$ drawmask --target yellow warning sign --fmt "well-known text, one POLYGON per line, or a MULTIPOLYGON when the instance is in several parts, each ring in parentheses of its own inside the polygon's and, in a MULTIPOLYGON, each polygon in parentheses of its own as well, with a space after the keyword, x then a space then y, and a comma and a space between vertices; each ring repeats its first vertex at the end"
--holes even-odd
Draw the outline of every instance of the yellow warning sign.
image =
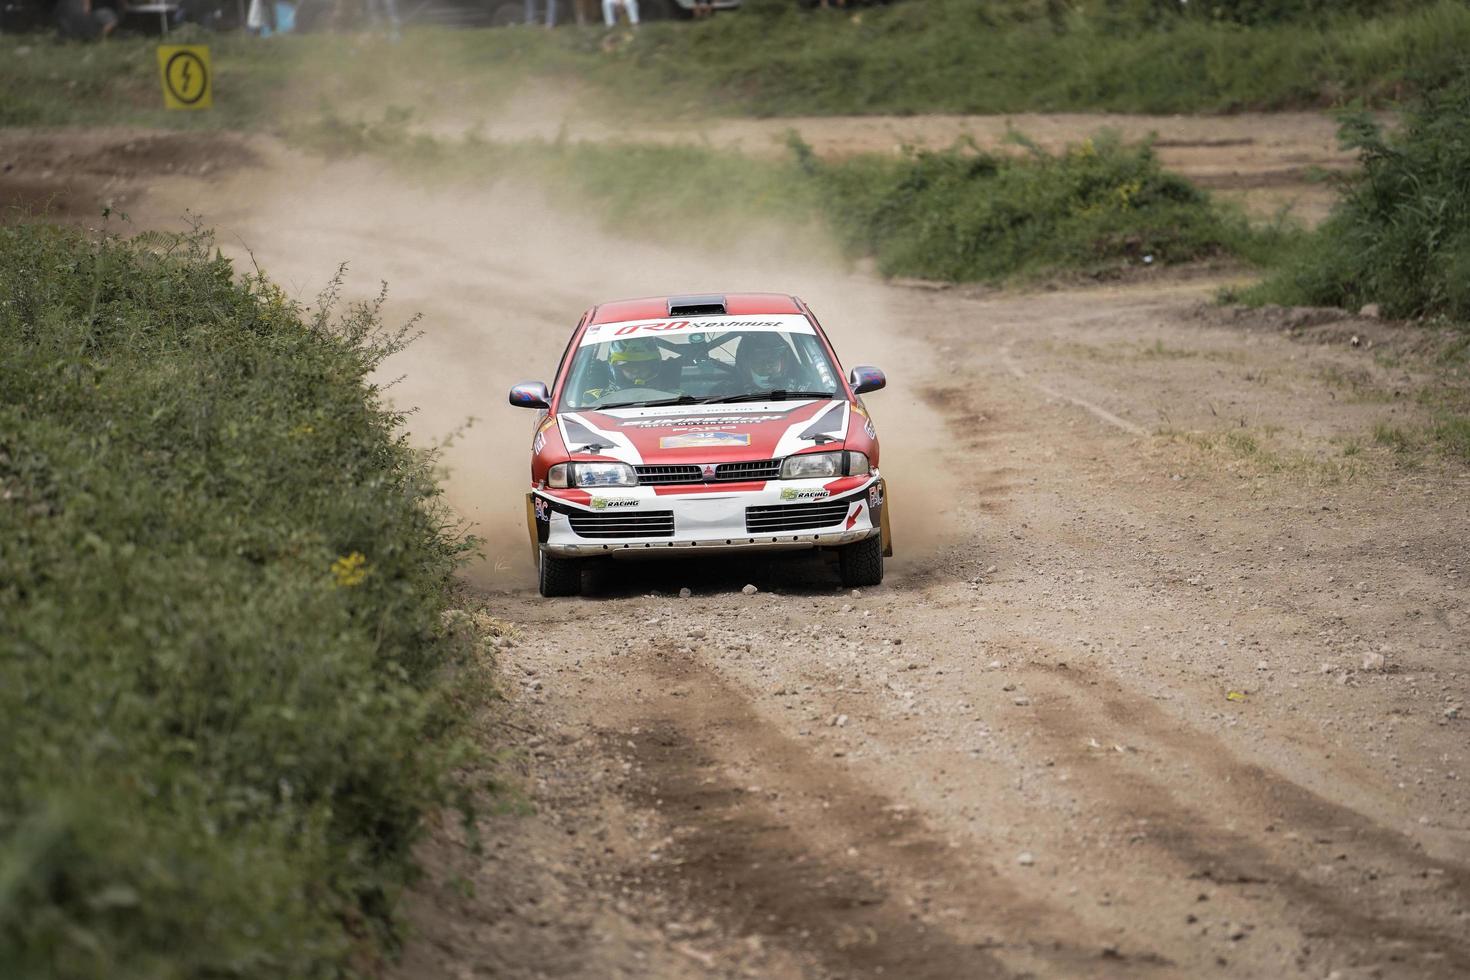
POLYGON ((157 50, 165 107, 171 109, 205 109, 212 107, 212 83, 209 50, 205 45, 160 45, 157 50))

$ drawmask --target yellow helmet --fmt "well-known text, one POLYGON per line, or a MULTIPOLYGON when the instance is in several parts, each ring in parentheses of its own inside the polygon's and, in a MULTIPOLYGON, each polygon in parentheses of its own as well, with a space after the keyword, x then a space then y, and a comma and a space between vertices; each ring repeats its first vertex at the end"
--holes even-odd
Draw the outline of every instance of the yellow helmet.
POLYGON ((612 342, 608 362, 613 365, 632 362, 659 361, 661 357, 658 344, 650 339, 639 338, 612 342))

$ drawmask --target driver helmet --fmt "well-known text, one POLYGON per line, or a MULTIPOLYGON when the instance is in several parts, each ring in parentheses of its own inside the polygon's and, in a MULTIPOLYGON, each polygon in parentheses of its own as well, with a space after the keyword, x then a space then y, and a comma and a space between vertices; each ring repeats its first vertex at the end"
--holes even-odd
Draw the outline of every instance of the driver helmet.
POLYGON ((654 379, 658 373, 662 358, 659 346, 656 341, 645 338, 612 341, 609 357, 609 363, 615 375, 624 383, 631 385, 646 385, 654 379))
POLYGON ((773 333, 752 333, 743 337, 737 352, 737 361, 757 388, 772 388, 787 377, 790 372, 792 351, 781 335, 773 333))

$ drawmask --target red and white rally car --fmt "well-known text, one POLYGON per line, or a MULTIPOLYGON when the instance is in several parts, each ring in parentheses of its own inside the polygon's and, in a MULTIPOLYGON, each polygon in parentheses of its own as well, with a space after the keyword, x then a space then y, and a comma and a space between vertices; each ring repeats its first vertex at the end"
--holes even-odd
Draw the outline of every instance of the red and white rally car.
POLYGON ((731 294, 646 298, 602 304, 585 312, 564 353, 551 389, 541 382, 517 384, 509 393, 511 405, 541 410, 533 441, 527 515, 543 596, 577 595, 585 560, 743 551, 823 548, 835 550, 844 585, 877 585, 883 578, 883 558, 892 554, 877 433, 859 395, 886 386, 881 370, 859 366, 844 378, 830 344, 810 309, 797 297, 779 294, 731 294))

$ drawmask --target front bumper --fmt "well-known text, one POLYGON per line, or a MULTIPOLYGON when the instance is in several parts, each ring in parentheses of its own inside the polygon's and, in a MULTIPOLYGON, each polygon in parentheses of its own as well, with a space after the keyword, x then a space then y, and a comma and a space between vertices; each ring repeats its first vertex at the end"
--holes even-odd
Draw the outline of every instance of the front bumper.
POLYGON ((858 480, 769 481, 737 488, 715 485, 672 488, 643 487, 602 490, 532 490, 527 497, 528 520, 534 548, 559 557, 667 557, 675 553, 826 548, 843 546, 881 533, 886 488, 880 475, 858 480))

